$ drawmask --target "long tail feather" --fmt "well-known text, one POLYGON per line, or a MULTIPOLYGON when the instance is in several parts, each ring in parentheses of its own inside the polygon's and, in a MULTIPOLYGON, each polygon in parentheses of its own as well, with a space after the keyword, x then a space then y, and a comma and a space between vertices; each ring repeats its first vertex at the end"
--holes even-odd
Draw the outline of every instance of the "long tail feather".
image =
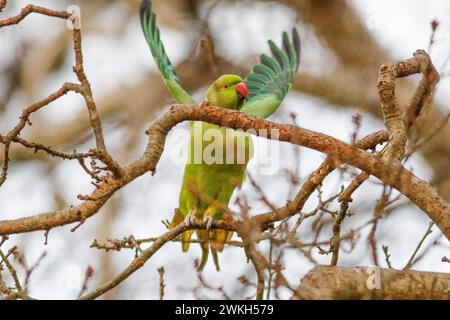
POLYGON ((211 246, 211 251, 213 259, 214 264, 216 268, 216 271, 220 271, 219 259, 218 258, 217 250, 215 249, 211 246))
POLYGON ((202 256, 201 261, 197 269, 200 273, 202 271, 207 262, 209 254, 209 231, 205 230, 198 230, 197 232, 197 236, 200 241, 205 241, 201 243, 200 244, 202 251, 202 256))
MULTIPOLYGON (((184 217, 179 208, 177 208, 176 210, 175 208, 175 213, 169 226, 169 229, 172 229, 184 222, 184 217)), ((187 252, 189 248, 192 235, 193 231, 189 230, 182 233, 182 250, 183 252, 187 252)))
POLYGON ((232 232, 218 229, 219 230, 215 230, 214 233, 213 239, 215 240, 212 244, 211 246, 216 250, 219 252, 222 252, 224 248, 225 243, 230 240, 232 236, 232 232))
POLYGON ((183 252, 187 252, 189 249, 191 238, 193 231, 194 230, 190 230, 183 232, 182 237, 182 250, 183 252))
POLYGON ((203 270, 207 262, 209 254, 209 251, 208 244, 204 245, 203 243, 201 246, 202 250, 202 254, 201 261, 197 269, 198 272, 204 271, 203 270))

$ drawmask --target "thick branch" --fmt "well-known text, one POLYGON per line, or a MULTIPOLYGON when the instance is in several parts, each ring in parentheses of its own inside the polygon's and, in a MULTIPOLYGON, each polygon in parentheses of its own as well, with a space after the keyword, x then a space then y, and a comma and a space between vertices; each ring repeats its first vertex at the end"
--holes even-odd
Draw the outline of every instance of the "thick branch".
POLYGON ((308 300, 323 299, 329 300, 348 299, 405 299, 409 300, 416 299, 431 299, 450 300, 450 275, 442 273, 411 271, 401 271, 397 270, 371 267, 343 267, 317 266, 306 275, 301 281, 294 299, 304 299, 308 300))
MULTIPOLYGON (((192 120, 204 121, 231 128, 247 130, 252 129, 269 133, 267 138, 272 139, 273 129, 278 132, 279 140, 306 147, 325 153, 339 163, 346 163, 368 172, 399 191, 429 215, 429 216, 449 239, 450 237, 450 211, 447 203, 426 183, 404 168, 397 162, 389 162, 330 136, 290 125, 284 125, 246 115, 242 113, 206 105, 198 106, 189 106, 182 105, 173 107, 148 129, 149 139, 146 150, 141 158, 124 168, 124 175, 120 179, 109 177, 91 195, 89 200, 75 207, 60 211, 9 221, 0 221, 0 234, 7 234, 40 230, 47 230, 53 227, 85 219, 98 211, 106 200, 118 189, 148 171, 154 171, 163 151, 166 136, 172 127, 183 121, 192 120), (394 178, 391 172, 397 172, 394 178)), ((275 211, 273 214, 254 217, 254 222, 261 226, 268 222, 279 214, 275 211)))
MULTIPOLYGON (((331 49, 342 63, 327 75, 318 77, 307 74, 301 74, 297 75, 294 89, 322 98, 337 106, 360 108, 378 117, 382 116, 378 97, 373 84, 376 80, 376 75, 373 71, 384 62, 391 60, 386 52, 376 41, 367 29, 366 23, 352 7, 352 3, 345 0, 325 1, 303 0, 282 0, 295 9, 304 22, 311 25, 321 42, 331 49)), ((446 109, 436 103, 427 110, 425 126, 414 126, 408 132, 409 137, 423 136, 425 131, 435 131, 436 124, 441 122, 440 131, 435 133, 432 139, 427 139, 427 144, 421 144, 420 152, 428 162, 433 169, 434 174, 431 182, 445 200, 450 201, 450 172, 448 159, 450 155, 450 145, 448 141, 450 130, 446 113, 441 111, 446 109)), ((410 81, 403 81, 397 87, 399 104, 402 111, 412 110, 408 104, 409 96, 414 90, 415 85, 410 81)))
MULTIPOLYGON (((436 85, 439 80, 439 75, 434 67, 430 57, 424 50, 417 50, 414 54, 413 58, 393 64, 386 64, 381 67, 379 72, 378 89, 384 120, 389 136, 389 140, 387 144, 380 153, 382 158, 388 160, 401 161, 405 157, 406 139, 407 130, 412 126, 425 107, 432 99, 433 92, 436 85), (397 101, 395 89, 396 87, 396 79, 406 77, 416 73, 421 73, 422 77, 421 81, 413 97, 404 117, 402 117, 397 101)), ((352 195, 370 176, 369 172, 365 171, 352 180, 352 181, 341 194, 339 198, 341 205, 340 211, 336 218, 333 228, 333 237, 332 248, 333 254, 331 264, 337 265, 339 250, 339 243, 340 229, 347 212, 352 195)))

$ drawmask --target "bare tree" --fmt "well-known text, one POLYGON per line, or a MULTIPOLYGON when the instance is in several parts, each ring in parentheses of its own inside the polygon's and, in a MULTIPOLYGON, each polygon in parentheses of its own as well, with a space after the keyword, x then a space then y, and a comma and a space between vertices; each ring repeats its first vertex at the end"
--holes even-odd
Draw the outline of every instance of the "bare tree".
MULTIPOLYGON (((263 205, 270 209, 266 212, 251 212, 245 193, 237 197, 237 210, 223 207, 224 220, 213 222, 212 228, 235 231, 237 238, 226 245, 242 249, 255 270, 255 280, 243 275, 238 282, 240 287, 249 288, 257 299, 277 297, 280 290, 288 290, 293 298, 306 299, 449 299, 450 276, 446 274, 411 270, 429 251, 432 246, 447 246, 450 235, 450 176, 449 159, 450 153, 448 116, 432 101, 440 76, 426 50, 418 50, 407 59, 394 63, 372 38, 347 1, 280 1, 299 14, 300 18, 338 59, 334 75, 317 76, 311 73, 298 73, 294 89, 326 100, 337 106, 355 106, 383 119, 384 129, 358 138, 362 115, 358 113, 353 117, 354 132, 349 143, 328 135, 296 125, 296 115, 292 115, 293 125, 264 120, 204 103, 199 105, 174 105, 160 115, 168 96, 158 74, 152 73, 141 82, 96 98, 84 64, 82 34, 92 32, 96 9, 108 4, 86 1, 81 29, 77 14, 31 5, 22 8, 19 14, 0 20, 0 31, 17 26, 32 14, 71 23, 71 31, 63 27, 50 45, 19 53, 4 72, 7 84, 0 100, 0 113, 7 115, 7 106, 13 105, 15 93, 28 90, 29 97, 40 91, 44 75, 64 66, 59 61, 73 55, 72 64, 76 82, 64 82, 56 91, 22 109, 18 122, 5 122, 8 126, 0 136, 2 146, 0 188, 9 183, 9 172, 14 165, 32 166, 35 160, 47 164, 50 169, 62 161, 74 161, 88 177, 94 188, 90 194, 78 194, 79 204, 69 205, 56 186, 53 195, 59 208, 0 222, 0 295, 6 299, 33 299, 28 291, 30 276, 38 267, 45 253, 31 267, 16 245, 12 245, 12 235, 40 231, 47 237, 54 228, 74 224, 70 231, 75 232, 101 211, 111 217, 98 224, 98 231, 90 246, 102 253, 102 269, 96 271, 88 265, 79 294, 79 299, 115 298, 114 289, 147 263, 159 251, 168 249, 166 243, 179 242, 182 232, 191 229, 206 229, 206 224, 198 222, 188 226, 183 223, 156 237, 138 238, 132 234, 121 239, 110 239, 112 223, 125 192, 120 191, 145 174, 159 175, 158 168, 168 134, 177 124, 190 120, 204 121, 233 129, 264 130, 270 134, 264 138, 290 143, 294 148, 305 147, 322 153, 326 158, 303 178, 295 170, 287 172, 289 187, 297 194, 283 206, 273 205, 262 184, 250 175, 248 180, 263 205), (413 204, 432 220, 402 270, 393 270, 388 246, 381 246, 387 269, 379 268, 381 258, 378 235, 380 222, 398 209, 413 204), (364 223, 343 232, 342 227, 348 217, 358 210, 358 203, 353 203, 353 194, 366 185, 371 176, 381 183, 381 195, 366 213, 364 223), (55 125, 37 115, 47 112, 50 104, 60 100, 70 92, 81 96, 86 110, 73 120, 55 125), (295 250, 315 265, 314 252, 330 257, 328 266, 315 266, 298 284, 286 279, 283 255, 286 250, 295 250), (338 266, 339 255, 347 244, 351 251, 360 240, 360 230, 370 228, 367 240, 375 267, 338 266), (430 182, 422 180, 407 167, 407 161, 418 151, 433 169, 433 177, 430 182), (110 251, 133 250, 136 256, 118 275, 113 275, 110 251), (339 192, 328 196, 324 195, 325 178, 336 171, 341 173, 339 192), (112 152, 107 141, 111 127, 126 129, 126 136, 112 152), (298 229, 308 222, 310 241, 303 240, 298 229), (313 197, 317 198, 314 210, 305 211, 305 203, 313 197), (439 235, 425 247, 425 241, 431 233, 434 225, 439 235), (411 81, 398 81, 416 74, 422 76, 417 86, 411 81), (90 279, 98 277, 103 284, 90 289, 90 279), (146 146, 142 152, 136 143, 146 135, 146 146), (69 42, 73 49, 70 55, 65 52, 69 42), (88 150, 79 152, 87 143, 92 143, 88 150), (30 68, 30 60, 41 59, 30 68), (25 136, 24 131, 31 126, 31 131, 25 136), (268 244, 268 252, 260 248, 268 244), (274 129, 280 136, 271 136, 274 129)), ((171 1, 157 2, 163 24, 194 31, 200 40, 200 50, 177 65, 177 71, 186 88, 193 91, 199 89, 224 71, 244 74, 248 67, 225 60, 215 49, 215 39, 208 20, 212 10, 222 10, 215 1, 171 1), (204 6, 210 9, 206 17, 199 13, 204 6), (172 15, 185 19, 170 19, 172 15)), ((214 291, 226 299, 231 296, 222 286, 214 287, 198 273, 199 287, 214 291)), ((169 279, 165 278, 165 268, 158 268, 160 296, 163 300, 169 279)), ((129 10, 119 31, 135 16, 138 1, 126 2, 129 10)), ((432 21, 430 49, 439 23, 432 21)), ((0 2, 0 12, 5 8, 7 0, 0 2)), ((448 263, 448 258, 442 256, 442 263, 448 263)))

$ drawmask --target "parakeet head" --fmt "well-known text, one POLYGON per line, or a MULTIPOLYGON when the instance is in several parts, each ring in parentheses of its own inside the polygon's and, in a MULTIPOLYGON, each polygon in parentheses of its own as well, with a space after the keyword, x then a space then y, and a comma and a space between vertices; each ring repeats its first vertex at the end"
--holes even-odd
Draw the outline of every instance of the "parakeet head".
POLYGON ((248 94, 248 90, 243 80, 240 76, 234 75, 223 75, 214 81, 208 89, 207 93, 207 97, 208 101, 212 104, 223 108, 232 109, 236 110, 239 109, 243 101, 247 98, 248 94))

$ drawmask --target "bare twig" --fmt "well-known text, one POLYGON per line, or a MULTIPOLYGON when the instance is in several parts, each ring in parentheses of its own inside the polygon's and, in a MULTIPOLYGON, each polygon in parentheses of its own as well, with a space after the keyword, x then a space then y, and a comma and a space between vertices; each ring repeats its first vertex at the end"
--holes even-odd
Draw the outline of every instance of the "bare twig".
POLYGON ((159 294, 160 300, 163 300, 164 296, 165 283, 164 282, 164 275, 165 271, 164 267, 160 267, 159 269, 158 267, 159 278, 160 276, 159 285, 159 294))
MULTIPOLYGON (((188 228, 183 222, 176 227, 167 232, 154 241, 153 245, 144 251, 137 257, 133 261, 127 268, 118 275, 95 290, 87 294, 83 295, 80 299, 85 300, 95 299, 118 285, 143 266, 147 260, 151 258, 164 244, 180 235, 185 231, 191 229, 206 229, 206 223, 193 222, 188 228)), ((216 229, 222 229, 229 230, 231 227, 226 221, 213 221, 211 228, 216 229)))
MULTIPOLYGON (((28 15, 31 13, 38 13, 40 14, 58 18, 67 19, 70 17, 70 14, 65 11, 57 11, 37 6, 33 5, 28 5, 21 10, 21 12, 17 16, 5 19, 0 21, 0 28, 6 26, 17 24, 21 21, 28 15)), ((6 5, 6 0, 1 4, 3 5, 0 9, 3 9, 4 5, 6 5)))
POLYGON ((385 256, 385 260, 387 265, 389 269, 392 269, 392 266, 390 260, 389 247, 384 245, 382 247, 383 252, 385 256))
POLYGON ((332 239, 330 243, 331 243, 332 256, 330 265, 332 265, 336 266, 338 261, 340 245, 341 236, 340 234, 341 226, 342 222, 347 214, 348 210, 348 202, 342 202, 341 205, 340 209, 333 225, 333 234, 332 239))
POLYGON ((92 278, 94 270, 93 269, 91 266, 88 266, 85 273, 85 277, 79 294, 78 297, 79 298, 82 296, 87 289, 88 287, 88 283, 91 278, 92 278))
POLYGON ((41 100, 24 109, 21 116, 18 124, 5 136, 0 136, 0 142, 4 144, 4 157, 1 176, 0 177, 0 186, 4 183, 7 177, 8 166, 9 158, 9 148, 12 141, 17 138, 21 131, 27 124, 31 125, 29 118, 31 114, 37 111, 46 106, 50 103, 56 100, 64 95, 70 91, 78 92, 81 88, 77 85, 72 83, 65 83, 60 89, 41 100))
POLYGON ((42 150, 52 156, 57 157, 64 159, 70 160, 77 159, 82 159, 94 156, 95 152, 91 151, 84 153, 77 153, 75 150, 71 153, 61 152, 53 149, 49 146, 46 146, 42 144, 34 142, 30 142, 24 139, 17 135, 12 141, 20 144, 29 149, 33 149, 35 153, 42 150))
POLYGON ((408 270, 412 267, 415 257, 422 245, 425 240, 432 232, 432 227, 434 226, 434 222, 430 222, 430 223, 425 233, 419 242, 411 256, 404 268, 403 270, 408 270))
POLYGON ((14 281, 15 286, 18 292, 22 292, 23 290, 17 275, 17 273, 15 269, 11 264, 8 259, 8 257, 4 254, 2 250, 0 250, 0 256, 5 264, 11 275, 14 281))
MULTIPOLYGON (((405 157, 406 137, 406 132, 414 123, 417 118, 431 101, 434 90, 436 85, 439 80, 439 75, 434 67, 428 54, 422 50, 417 50, 414 54, 413 58, 394 64, 385 64, 380 69, 378 84, 378 90, 384 117, 385 125, 389 134, 389 142, 380 153, 383 158, 390 160, 394 160, 398 164, 405 157), (422 79, 403 118, 402 117, 396 101, 395 90, 395 79, 408 76, 415 73, 422 73, 422 79)), ((341 212, 348 208, 348 203, 352 201, 351 196, 369 177, 370 173, 366 171, 356 177, 344 191, 339 198, 341 205, 341 212)), ((341 222, 336 225, 336 232, 340 232, 339 230, 341 222)), ((396 174, 392 174, 393 178, 397 178, 396 174)), ((373 231, 375 231, 376 225, 376 220, 375 222, 373 231)), ((375 254, 374 261, 377 261, 375 254)))
POLYGON ((75 56, 75 62, 74 71, 80 83, 81 88, 80 92, 84 97, 89 114, 91 125, 94 132, 97 150, 97 155, 99 159, 107 165, 108 169, 112 171, 115 176, 119 178, 123 175, 123 170, 120 166, 111 156, 107 151, 103 135, 103 131, 100 119, 95 102, 93 98, 92 90, 89 82, 86 76, 83 64, 83 59, 81 39, 81 29, 73 29, 73 40, 75 56))

